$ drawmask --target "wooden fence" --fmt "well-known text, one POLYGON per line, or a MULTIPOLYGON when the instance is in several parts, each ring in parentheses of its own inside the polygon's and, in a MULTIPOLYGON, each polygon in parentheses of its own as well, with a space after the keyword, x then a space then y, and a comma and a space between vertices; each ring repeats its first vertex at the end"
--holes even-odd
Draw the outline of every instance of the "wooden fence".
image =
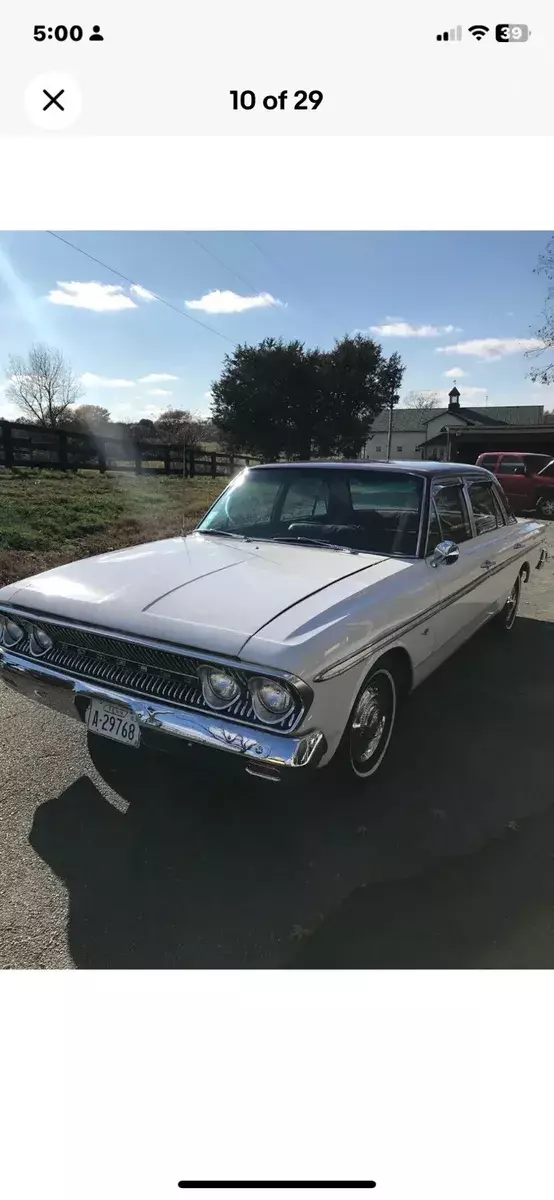
POLYGON ((230 476, 238 469, 261 460, 251 456, 211 452, 196 448, 186 448, 176 443, 162 443, 152 440, 136 441, 122 430, 115 437, 65 430, 44 429, 35 425, 0 420, 0 468, 25 467, 67 470, 92 469, 103 473, 108 470, 149 474, 184 475, 188 478, 199 476, 230 476))

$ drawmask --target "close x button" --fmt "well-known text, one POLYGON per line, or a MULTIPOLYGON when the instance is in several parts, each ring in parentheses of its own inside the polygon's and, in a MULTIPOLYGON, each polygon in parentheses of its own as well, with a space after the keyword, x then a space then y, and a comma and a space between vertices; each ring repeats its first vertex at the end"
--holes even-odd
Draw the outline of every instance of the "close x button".
POLYGON ((42 90, 47 98, 47 102, 43 109, 45 113, 51 105, 55 105, 63 112, 65 107, 60 103, 60 99, 66 89, 61 89, 55 97, 51 95, 46 88, 42 90))
POLYGON ((37 77, 30 82, 25 92, 24 103, 27 116, 34 125, 46 131, 54 132, 66 129, 76 121, 81 113, 82 99, 80 89, 74 79, 63 74, 51 72, 37 77))

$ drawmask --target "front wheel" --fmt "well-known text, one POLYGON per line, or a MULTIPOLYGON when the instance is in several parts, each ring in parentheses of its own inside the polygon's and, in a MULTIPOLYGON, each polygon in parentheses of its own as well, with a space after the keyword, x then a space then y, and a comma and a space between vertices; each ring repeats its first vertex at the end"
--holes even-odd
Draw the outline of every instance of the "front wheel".
POLYGON ((398 703, 398 680, 396 671, 391 662, 383 659, 368 675, 356 697, 342 740, 328 768, 331 775, 338 775, 359 785, 377 773, 386 755, 395 725, 398 703))
POLYGON ((521 573, 516 580, 505 604, 500 612, 496 616, 495 621, 497 628, 504 632, 510 632, 513 628, 517 615, 521 596, 522 582, 521 573))
POLYGON ((537 511, 540 516, 549 519, 554 519, 554 495, 544 495, 538 498, 537 505, 537 511))

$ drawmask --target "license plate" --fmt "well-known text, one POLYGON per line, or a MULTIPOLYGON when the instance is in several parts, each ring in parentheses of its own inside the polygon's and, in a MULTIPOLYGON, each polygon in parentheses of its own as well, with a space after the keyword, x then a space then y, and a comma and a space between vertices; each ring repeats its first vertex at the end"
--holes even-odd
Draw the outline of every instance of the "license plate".
POLYGON ((92 700, 87 710, 85 722, 88 729, 90 731, 123 743, 129 746, 138 747, 140 743, 140 728, 132 712, 127 708, 108 702, 97 700, 92 700))

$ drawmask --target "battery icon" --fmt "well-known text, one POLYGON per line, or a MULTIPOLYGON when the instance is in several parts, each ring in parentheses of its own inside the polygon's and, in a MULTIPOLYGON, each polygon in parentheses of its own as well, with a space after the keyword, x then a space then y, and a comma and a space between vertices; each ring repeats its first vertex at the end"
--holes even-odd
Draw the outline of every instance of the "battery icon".
POLYGON ((496 40, 502 42, 526 42, 530 35, 529 27, 525 24, 501 24, 496 26, 496 40))

